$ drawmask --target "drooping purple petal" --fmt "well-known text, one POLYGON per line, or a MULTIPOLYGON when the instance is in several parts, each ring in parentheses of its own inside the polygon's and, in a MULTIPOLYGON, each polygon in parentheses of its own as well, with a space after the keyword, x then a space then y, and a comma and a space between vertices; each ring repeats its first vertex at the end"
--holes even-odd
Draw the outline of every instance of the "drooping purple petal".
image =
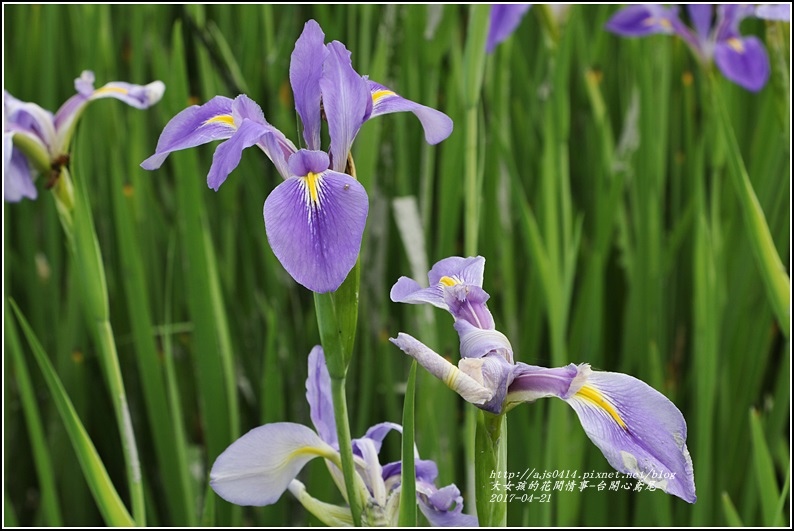
POLYGON ((313 424, 322 440, 334 448, 338 448, 338 443, 331 391, 331 381, 325 361, 323 350, 321 346, 315 346, 309 354, 308 363, 309 370, 306 382, 306 396, 310 409, 310 416, 313 424))
POLYGON ((37 190, 33 182, 28 162, 26 158, 19 150, 14 148, 12 138, 14 133, 4 133, 3 146, 4 157, 3 166, 3 184, 4 200, 7 202, 16 202, 20 201, 24 198, 37 199, 37 190))
POLYGON ((737 38, 733 37, 716 44, 714 55, 715 62, 725 77, 746 89, 755 92, 760 90, 765 86, 770 74, 770 67, 769 60, 764 47, 760 40, 754 36, 737 38))
POLYGON ((587 378, 585 385, 566 401, 574 408, 589 438, 596 444, 613 467, 644 482, 692 503, 696 501, 693 466, 686 444, 687 428, 683 416, 676 406, 663 395, 642 381, 625 374, 605 372, 593 372, 587 378), (625 425, 620 424, 601 400, 610 405, 625 425))
POLYGON ((393 302, 398 302, 412 304, 419 304, 428 303, 445 310, 449 309, 444 299, 443 286, 438 283, 427 288, 423 288, 414 280, 403 276, 395 283, 390 292, 390 297, 393 302))
POLYGON ((83 71, 80 77, 75 80, 75 87, 78 93, 67 100, 57 111, 55 117, 55 125, 58 137, 59 150, 66 151, 70 139, 76 122, 89 102, 97 99, 110 98, 117 99, 135 108, 144 109, 160 101, 165 90, 165 86, 160 80, 144 85, 139 85, 123 82, 111 82, 98 89, 94 90, 94 74, 90 71, 83 71))
POLYGON ((217 147, 213 156, 213 161, 207 178, 208 186, 216 192, 232 171, 238 166, 242 156, 242 151, 257 144, 262 137, 270 132, 264 125, 245 118, 242 123, 230 138, 217 147))
POLYGON ((290 275, 303 286, 318 293, 333 291, 339 287, 355 264, 358 256, 368 211, 368 201, 366 192, 360 183, 348 175, 331 171, 320 174, 289 178, 274 189, 265 201, 264 214, 267 236, 274 253, 290 275))
POLYGON ((487 37, 486 50, 488 53, 492 53, 496 46, 502 42, 514 32, 523 17, 530 8, 532 4, 492 4, 490 12, 489 32, 487 37))
POLYGON ((242 94, 236 97, 232 104, 232 113, 233 123, 239 125, 246 119, 262 125, 267 134, 267 139, 263 136, 258 143, 260 147, 275 165, 284 179, 288 178, 287 164, 290 156, 297 151, 293 143, 279 130, 273 126, 265 119, 264 114, 260 106, 246 95, 242 94))
POLYGON ((334 449, 321 440, 319 436, 308 427, 291 423, 272 423, 253 429, 230 445, 214 462, 210 475, 210 485, 217 494, 227 501, 239 505, 263 506, 275 503, 307 462, 319 456, 329 458, 337 455, 334 449))
POLYGON ((575 410, 586 433, 615 469, 692 503, 696 500, 692 463, 686 445, 687 428, 683 416, 672 402, 644 382, 625 374, 606 372, 592 372, 587 364, 551 369, 518 364, 515 373, 515 377, 505 400, 505 411, 521 401, 533 401, 539 398, 555 396, 563 399, 575 410))
POLYGON ((419 503, 419 508, 433 527, 479 527, 478 521, 475 516, 463 514, 463 499, 458 488, 453 484, 436 490, 434 486, 418 482, 417 487, 417 499, 419 503))
POLYGON ((324 43, 324 33, 315 20, 309 20, 305 25, 302 34, 296 42, 291 58, 290 69, 290 80, 294 95, 296 109, 303 123, 303 136, 309 150, 320 150, 321 116, 320 108, 321 100, 320 81, 323 75, 323 65, 329 53, 324 43))
POLYGON ((198 146, 216 140, 224 140, 230 138, 235 132, 237 127, 232 116, 232 99, 222 96, 217 96, 200 106, 192 106, 180 112, 168 122, 160 136, 154 155, 145 160, 140 166, 150 171, 159 168, 171 152, 198 146))
POLYGON ((713 7, 711 4, 687 4, 687 10, 692 24, 696 31, 698 36, 701 41, 707 40, 712 27, 713 7))
POLYGON ((791 14, 791 4, 787 3, 785 4, 769 4, 759 5, 755 10, 755 16, 762 19, 790 22, 791 14))
POLYGON ((366 118, 367 120, 377 116, 397 112, 412 112, 420 121, 423 127, 426 141, 432 145, 436 144, 449 137, 453 129, 453 122, 447 115, 442 112, 404 98, 388 88, 376 82, 368 80, 368 86, 372 100, 372 111, 366 118))
POLYGON ((401 333, 396 337, 389 340, 407 354, 416 360, 420 365, 467 401, 476 405, 483 405, 494 397, 494 390, 487 387, 465 372, 454 365, 425 345, 408 334, 401 333))
POLYGON ((323 75, 320 83, 323 105, 328 124, 329 135, 331 140, 331 155, 332 169, 337 172, 344 172, 350 147, 366 116, 370 113, 372 105, 367 83, 352 67, 350 53, 341 42, 335 41, 327 45, 329 53, 325 61, 323 75))
POLYGON ((111 82, 106 84, 93 92, 89 99, 93 100, 107 98, 113 98, 124 102, 133 107, 140 109, 145 109, 160 101, 165 90, 165 86, 163 82, 158 80, 143 86, 124 82, 111 82))
POLYGON ((621 36, 632 37, 639 37, 659 33, 670 34, 674 32, 674 20, 678 20, 676 10, 665 8, 659 5, 651 4, 644 4, 640 5, 632 5, 622 9, 612 16, 606 25, 606 29, 621 36))
POLYGON ((55 147, 56 139, 53 114, 34 103, 22 102, 4 90, 4 107, 5 113, 4 132, 12 132, 25 134, 40 145, 45 152, 50 153, 55 147))

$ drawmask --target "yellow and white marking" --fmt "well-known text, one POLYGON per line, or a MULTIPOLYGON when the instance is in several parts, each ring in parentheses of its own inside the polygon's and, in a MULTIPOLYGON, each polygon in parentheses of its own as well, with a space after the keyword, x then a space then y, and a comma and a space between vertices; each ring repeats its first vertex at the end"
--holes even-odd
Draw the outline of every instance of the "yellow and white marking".
POLYGON ((205 121, 202 125, 206 125, 214 123, 218 123, 229 126, 229 127, 236 128, 233 116, 228 114, 226 115, 220 115, 212 117, 205 121))
POLYGON ((386 98, 393 96, 396 96, 396 93, 390 90, 378 90, 372 93, 372 97, 373 105, 377 104, 381 99, 386 98))
POLYGON ((599 391, 593 387, 585 384, 574 396, 582 399, 606 412, 620 427, 628 431, 628 427, 613 404, 599 391))
POLYGON ((307 206, 315 207, 319 208, 322 194, 322 174, 318 173, 309 172, 306 176, 301 178, 302 183, 304 184, 304 200, 307 206))

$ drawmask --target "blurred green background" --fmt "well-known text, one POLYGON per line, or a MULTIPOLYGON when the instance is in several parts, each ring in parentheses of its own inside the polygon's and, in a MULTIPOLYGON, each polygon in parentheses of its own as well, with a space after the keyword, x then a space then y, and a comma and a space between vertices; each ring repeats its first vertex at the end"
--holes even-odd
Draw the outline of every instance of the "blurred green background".
MULTIPOLYGON (((268 247, 262 216, 263 199, 281 179, 264 155, 251 149, 217 194, 205 185, 214 145, 176 153, 155 173, 139 169, 169 119, 190 104, 245 92, 262 106, 268 120, 295 140, 299 137, 288 77, 291 50, 307 19, 317 19, 329 40, 341 40, 351 50, 354 68, 411 99, 446 112, 456 122, 452 137, 435 147, 425 144, 419 123, 410 113, 386 116, 365 124, 353 148, 359 178, 369 192, 370 212, 363 246, 358 337, 347 391, 353 438, 378 421, 400 422, 408 359, 387 340, 404 330, 457 361, 457 338, 447 314, 389 302, 388 291, 401 274, 416 277, 442 257, 465 254, 464 228, 477 207, 478 253, 486 258, 485 285, 498 328, 510 338, 518 361, 549 366, 586 362, 598 369, 625 372, 647 381, 677 404, 687 419, 698 499, 693 506, 659 492, 554 492, 550 503, 510 503, 509 525, 654 526, 788 525, 790 470, 790 344, 775 319, 729 172, 729 161, 742 158, 784 264, 790 252, 789 26, 748 19, 741 28, 768 41, 773 80, 756 95, 716 77, 739 148, 725 142, 711 108, 707 76, 680 40, 664 36, 623 40, 602 29, 616 6, 573 6, 560 20, 543 8, 532 8, 511 39, 486 58, 482 95, 467 115, 464 45, 471 20, 469 6, 300 6, 4 5, 4 88, 16 97, 54 111, 74 92, 73 81, 85 68, 95 71, 98 86, 113 80, 144 84, 159 78, 168 87, 161 103, 143 112, 106 100, 92 103, 79 124, 72 147, 71 174, 88 193, 105 266, 112 323, 140 458, 148 525, 317 525, 289 493, 272 507, 236 509, 208 490, 208 471, 218 454, 241 434, 268 421, 310 423, 304 393, 307 354, 319 339, 311 294, 289 278, 268 247), (463 176, 476 171, 476 188, 463 176)), ((116 488, 130 507, 122 453, 110 399, 82 310, 79 283, 51 195, 38 179, 39 200, 4 205, 4 294, 15 301, 46 351, 116 488)), ((4 525, 103 525, 41 371, 6 301, 4 327, 4 525)), ((564 403, 550 400, 518 407, 509 414, 509 469, 612 471, 564 403)), ((416 440, 420 455, 440 464, 439 486, 455 482, 464 493, 467 513, 475 507, 466 487, 472 468, 464 453, 464 402, 421 370, 417 383, 416 440)), ((338 503, 342 500, 319 460, 300 475, 315 498, 338 503)), ((380 461, 399 460, 399 436, 389 437, 380 461)))

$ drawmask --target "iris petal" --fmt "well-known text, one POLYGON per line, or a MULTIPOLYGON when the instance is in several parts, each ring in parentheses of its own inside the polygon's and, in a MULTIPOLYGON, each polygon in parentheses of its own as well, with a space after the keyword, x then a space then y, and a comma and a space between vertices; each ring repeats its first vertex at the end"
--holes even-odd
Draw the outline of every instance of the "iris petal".
POLYGON ((216 192, 232 171, 238 166, 241 159, 243 150, 256 144, 268 131, 263 125, 246 119, 229 139, 218 146, 214 154, 212 164, 208 176, 208 186, 216 192))
POLYGON ((324 43, 324 34, 317 21, 311 20, 305 24, 303 32, 295 44, 291 59, 289 76, 294 95, 296 109, 303 123, 303 134, 308 150, 320 150, 321 116, 321 96, 320 83, 323 73, 323 65, 328 55, 328 51, 324 43))
POLYGON ((594 372, 586 365, 549 369, 518 364, 505 404, 507 410, 519 400, 529 401, 548 396, 556 396, 563 399, 575 410, 586 433, 615 469, 692 503, 696 500, 692 462, 686 445, 687 427, 682 414, 670 400, 644 382, 626 374, 606 372, 594 372))
POLYGON ((434 351, 408 334, 400 333, 397 338, 393 338, 389 340, 410 356, 416 359, 419 364, 434 376, 442 381, 466 400, 476 405, 482 405, 492 399, 495 393, 493 389, 484 386, 482 381, 478 381, 451 363, 434 351))
POLYGON ((412 112, 420 121, 423 127, 426 141, 432 145, 436 144, 449 137, 453 129, 453 122, 447 115, 442 112, 404 98, 381 84, 371 81, 367 81, 373 102, 371 113, 367 118, 368 120, 377 116, 397 112, 412 112))
POLYGON ((56 143, 56 137, 53 114, 36 104, 20 101, 4 90, 4 105, 5 115, 4 132, 11 131, 24 134, 43 147, 43 150, 51 154, 56 143))
POLYGON ((310 417, 321 439, 332 447, 338 447, 335 419, 331 391, 331 381, 325 361, 323 349, 319 346, 315 346, 310 353, 308 359, 309 373, 306 383, 306 396, 310 409, 310 417))
POLYGON ((165 86, 163 82, 158 80, 143 86, 124 82, 111 82, 96 90, 90 97, 91 100, 106 98, 113 98, 124 102, 133 107, 140 109, 145 109, 161 100, 165 90, 165 86))
POLYGON ((667 9, 657 5, 644 4, 628 6, 614 14, 606 24, 606 29, 621 36, 638 37, 659 33, 669 34, 674 32, 674 22, 678 20, 675 9, 667 9))
POLYGON ((767 4, 758 6, 755 10, 755 15, 759 18, 763 19, 790 22, 791 14, 791 4, 767 4))
POLYGON ((463 499, 458 488, 453 484, 436 490, 434 486, 417 482, 417 497, 421 511, 433 527, 478 527, 478 521, 475 516, 463 514, 463 499))
POLYGON ((689 4, 686 6, 690 18, 699 38, 703 40, 708 38, 712 26, 713 6, 709 4, 689 4))
POLYGON ((412 304, 417 304, 428 303, 445 310, 449 309, 445 301, 442 287, 439 283, 428 288, 423 288, 414 280, 407 277, 401 277, 392 288, 390 293, 390 297, 393 302, 398 302, 412 304))
POLYGON ((770 73, 770 67, 769 60, 764 47, 760 40, 753 36, 740 38, 733 37, 717 43, 714 54, 715 62, 725 77, 746 89, 755 92, 761 90, 768 80, 770 73))
POLYGON ((517 28, 523 17, 530 8, 532 4, 495 4, 491 6, 488 37, 487 38, 486 51, 491 54, 496 46, 509 37, 517 28))
POLYGON ((232 99, 222 96, 217 96, 200 106, 192 106, 185 109, 172 118, 165 127, 159 138, 154 155, 145 160, 140 166, 150 171, 159 168, 171 152, 193 147, 217 140, 224 140, 230 138, 237 130, 232 118, 232 99))
POLYGON ((263 506, 275 503, 281 496, 306 463, 318 456, 332 458, 337 455, 334 450, 320 439, 318 435, 306 426, 290 423, 273 423, 253 429, 233 443, 216 459, 210 474, 210 484, 217 494, 227 501, 239 505, 263 506))
POLYGON ((428 278, 431 285, 439 283, 443 277, 448 277, 459 283, 467 284, 482 287, 485 261, 482 256, 465 258, 459 257, 451 257, 441 260, 434 265, 428 274, 428 278))
POLYGON ((28 162, 24 155, 17 149, 14 148, 12 141, 13 134, 8 133, 4 133, 4 143, 3 184, 4 200, 10 202, 18 202, 23 198, 36 199, 37 195, 37 190, 33 182, 28 162))
POLYGON ((331 140, 330 148, 332 167, 333 171, 342 172, 346 169, 348 154, 353 141, 371 108, 370 95, 366 81, 353 69, 349 52, 342 43, 335 41, 327 45, 329 54, 325 61, 323 77, 320 82, 323 104, 328 122, 328 129, 331 140))
POLYGON ((321 293, 337 290, 357 261, 368 210, 368 199, 363 186, 350 176, 328 170, 320 175, 311 174, 306 177, 291 177, 275 188, 265 201, 264 210, 265 227, 270 244, 276 256, 291 276, 300 284, 313 291, 321 293), (316 191, 316 202, 312 190, 316 191))

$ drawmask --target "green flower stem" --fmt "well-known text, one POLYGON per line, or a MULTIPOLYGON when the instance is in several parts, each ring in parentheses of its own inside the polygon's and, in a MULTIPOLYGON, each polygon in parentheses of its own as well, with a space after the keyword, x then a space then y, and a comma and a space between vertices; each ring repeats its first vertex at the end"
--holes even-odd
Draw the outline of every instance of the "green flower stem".
POLYGON ((351 359, 356 327, 360 280, 360 266, 358 262, 337 291, 330 293, 315 293, 315 304, 321 340, 326 358, 332 385, 332 396, 343 475, 354 526, 361 527, 362 511, 365 505, 356 486, 356 473, 353 458, 345 389, 346 373, 351 359))
POLYGON ((506 444, 507 436, 507 424, 505 415, 495 415, 481 410, 478 416, 475 439, 477 452, 475 463, 476 505, 479 523, 480 527, 505 527, 507 523, 507 501, 504 489, 494 488, 495 484, 502 484, 506 482, 507 464, 506 444), (490 500, 495 495, 495 501, 490 500))
POLYGON ((121 438, 132 505, 132 514, 136 525, 145 526, 145 508, 140 467, 134 433, 116 349, 114 334, 109 319, 108 295, 102 259, 87 195, 81 183, 77 185, 72 181, 68 170, 64 167, 54 194, 62 224, 72 251, 82 287, 84 309, 99 353, 99 357, 113 405, 118 429, 121 438))
POLYGON ((361 527, 363 510, 366 501, 360 496, 361 492, 356 488, 355 473, 355 467, 352 450, 352 446, 346 401, 345 384, 345 378, 335 378, 331 376, 332 395, 342 467, 349 506, 355 527, 361 527))
POLYGON ((761 274, 770 304, 771 304, 781 330, 786 339, 790 339, 790 279, 778 253, 763 211, 755 193, 747 171, 726 109, 712 71, 710 78, 714 108, 714 115, 717 121, 717 131, 721 134, 726 150, 729 174, 738 198, 742 215, 756 262, 761 274))

